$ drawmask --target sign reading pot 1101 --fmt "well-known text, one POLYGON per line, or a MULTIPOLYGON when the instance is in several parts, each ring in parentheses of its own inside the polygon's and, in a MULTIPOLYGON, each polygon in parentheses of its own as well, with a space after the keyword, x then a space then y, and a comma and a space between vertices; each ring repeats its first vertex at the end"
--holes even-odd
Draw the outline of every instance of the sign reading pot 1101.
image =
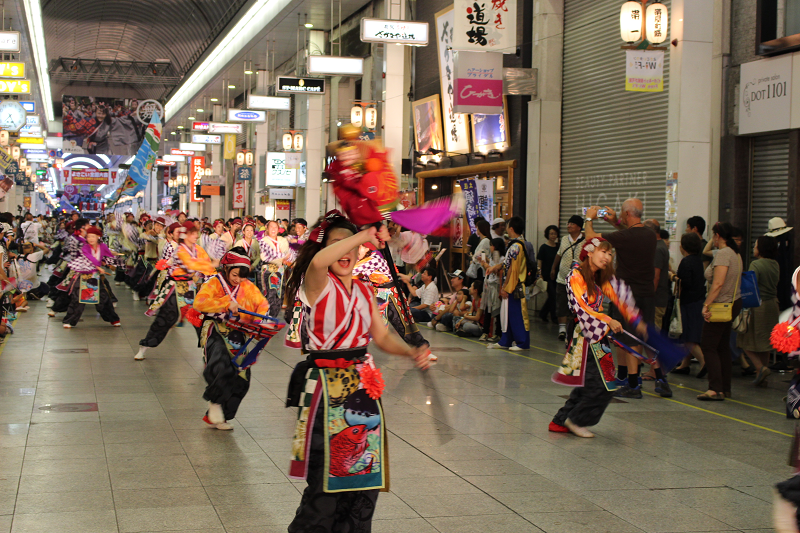
POLYGON ((787 55, 778 58, 764 59, 741 65, 739 96, 739 135, 789 129, 791 124, 792 61, 792 57, 787 55))

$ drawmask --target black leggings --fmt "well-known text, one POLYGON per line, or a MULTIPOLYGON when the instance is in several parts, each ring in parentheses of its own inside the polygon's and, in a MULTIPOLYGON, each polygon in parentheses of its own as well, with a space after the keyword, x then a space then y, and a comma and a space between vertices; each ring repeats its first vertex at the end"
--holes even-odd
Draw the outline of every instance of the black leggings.
MULTIPOLYGON (((86 304, 80 303, 80 279, 76 277, 69 294, 69 303, 66 309, 67 313, 62 322, 73 327, 77 325, 85 309, 86 304)), ((99 303, 95 306, 102 319, 106 322, 116 322, 120 320, 114 309, 112 300, 101 277, 101 282, 99 285, 99 303)))
POLYGON ((207 401, 221 405, 226 421, 234 419, 241 403, 250 388, 250 367, 245 372, 246 378, 241 377, 238 370, 231 361, 231 355, 222 336, 214 329, 206 342, 204 354, 205 366, 203 376, 208 385, 205 390, 203 398, 207 401))
POLYGON ((600 370, 594 357, 590 352, 587 356, 585 381, 583 387, 577 387, 572 390, 566 403, 558 412, 553 419, 555 423, 563 426, 567 418, 577 425, 583 427, 593 426, 598 423, 615 393, 606 389, 600 370))
POLYGON ((177 296, 176 291, 174 291, 160 307, 151 325, 145 338, 139 342, 140 346, 152 348, 159 346, 166 336, 171 328, 177 323, 180 317, 180 311, 177 304, 177 296))

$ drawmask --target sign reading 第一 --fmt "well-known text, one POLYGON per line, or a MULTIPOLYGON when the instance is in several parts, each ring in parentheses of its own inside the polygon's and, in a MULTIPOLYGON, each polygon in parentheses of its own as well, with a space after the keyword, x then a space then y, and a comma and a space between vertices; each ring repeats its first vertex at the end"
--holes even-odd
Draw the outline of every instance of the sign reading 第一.
POLYGON ((490 222, 494 219, 494 201, 493 197, 494 193, 494 185, 493 180, 483 180, 477 179, 475 180, 477 191, 477 203, 478 215, 490 222))
POLYGON ((454 108, 455 113, 473 113, 493 115, 502 114, 504 110, 503 89, 503 54, 496 53, 453 51, 455 67, 454 108))
POLYGON ((739 125, 739 134, 746 134, 787 129, 791 127, 792 57, 788 55, 776 58, 766 59, 743 64, 740 68, 739 125))
POLYGON ((470 147, 467 125, 466 115, 454 112, 454 90, 455 76, 453 50, 453 31, 454 11, 451 7, 436 14, 436 30, 439 58, 440 76, 442 100, 443 126, 446 153, 469 153, 470 147))
POLYGON ((516 27, 517 9, 516 0, 455 0, 454 5, 455 17, 454 24, 453 48, 460 50, 471 50, 494 51, 509 53, 516 53, 516 27))
POLYGON ((476 183, 474 178, 469 178, 467 179, 459 180, 458 183, 464 195, 465 201, 465 211, 468 225, 471 233, 476 233, 475 219, 478 217, 477 205, 478 203, 476 183))
POLYGON ((626 50, 626 91, 643 92, 663 92, 663 77, 664 51, 656 50, 651 51, 645 50, 626 50))

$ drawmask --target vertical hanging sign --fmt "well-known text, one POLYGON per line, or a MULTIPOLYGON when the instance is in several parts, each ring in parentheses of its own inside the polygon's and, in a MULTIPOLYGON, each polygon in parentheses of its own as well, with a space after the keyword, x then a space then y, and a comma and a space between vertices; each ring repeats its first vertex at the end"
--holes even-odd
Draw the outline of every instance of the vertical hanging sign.
POLYGON ((495 218, 493 210, 494 205, 494 201, 493 197, 494 193, 494 187, 493 180, 483 179, 485 180, 475 180, 477 189, 478 207, 478 214, 488 221, 490 222, 495 218))
POLYGON ((516 23, 517 13, 516 0, 455 0, 454 4, 455 16, 454 25, 453 48, 460 50, 471 50, 494 51, 506 53, 516 53, 517 33, 516 23))
POLYGON ((465 211, 468 225, 471 233, 476 233, 475 219, 477 218, 478 214, 477 206, 478 202, 476 183, 475 178, 467 178, 469 179, 459 180, 458 182, 464 195, 465 201, 465 211))
POLYGON ((470 147, 467 124, 465 115, 454 112, 454 91, 455 73, 453 51, 453 32, 454 12, 451 7, 436 14, 436 31, 438 47, 444 128, 445 148, 446 153, 457 153, 464 154, 469 152, 470 147))
POLYGON ((461 113, 474 113, 490 115, 502 114, 504 110, 503 87, 503 53, 492 53, 457 51, 452 51, 455 58, 455 74, 454 111, 461 113))
POLYGON ((205 163, 204 161, 204 157, 200 156, 195 156, 190 158, 189 194, 189 198, 191 202, 203 202, 204 200, 197 195, 197 188, 201 183, 204 172, 205 163))

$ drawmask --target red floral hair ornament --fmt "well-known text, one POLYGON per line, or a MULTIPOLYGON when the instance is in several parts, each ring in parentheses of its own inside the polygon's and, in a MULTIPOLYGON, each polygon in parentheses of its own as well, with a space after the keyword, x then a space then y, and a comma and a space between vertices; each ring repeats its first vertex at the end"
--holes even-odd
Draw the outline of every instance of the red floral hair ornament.
POLYGON ((792 321, 783 322, 774 326, 770 338, 771 345, 779 352, 786 353, 792 353, 800 349, 800 330, 797 329, 800 322, 800 317, 792 321))

